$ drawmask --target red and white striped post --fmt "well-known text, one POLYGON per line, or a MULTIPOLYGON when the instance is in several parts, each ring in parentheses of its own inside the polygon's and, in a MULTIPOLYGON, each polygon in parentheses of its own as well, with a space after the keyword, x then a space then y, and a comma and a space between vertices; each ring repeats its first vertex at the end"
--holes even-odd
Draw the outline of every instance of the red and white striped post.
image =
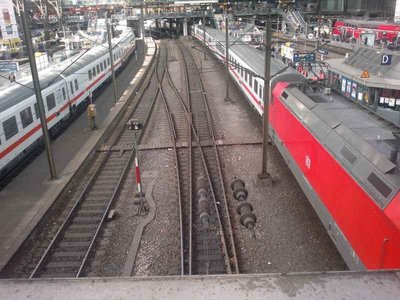
POLYGON ((128 121, 127 125, 129 129, 134 131, 134 146, 135 156, 134 160, 135 164, 135 174, 137 187, 137 191, 139 196, 140 202, 140 211, 143 212, 145 211, 141 181, 139 162, 138 155, 137 136, 137 132, 143 128, 142 124, 136 119, 132 119, 128 121))
POLYGON ((141 183, 140 171, 138 159, 137 155, 137 151, 136 149, 135 164, 135 171, 137 187, 139 194, 141 195, 142 192, 141 183))

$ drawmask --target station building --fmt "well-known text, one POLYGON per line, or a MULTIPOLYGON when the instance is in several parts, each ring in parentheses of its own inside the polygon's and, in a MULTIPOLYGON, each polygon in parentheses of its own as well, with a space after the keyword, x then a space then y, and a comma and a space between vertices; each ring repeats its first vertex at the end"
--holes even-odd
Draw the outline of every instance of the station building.
POLYGON ((364 47, 360 47, 354 54, 344 59, 329 59, 326 62, 329 67, 328 82, 329 87, 348 98, 348 99, 357 103, 377 114, 386 120, 400 127, 400 54, 393 51, 385 51, 364 47))

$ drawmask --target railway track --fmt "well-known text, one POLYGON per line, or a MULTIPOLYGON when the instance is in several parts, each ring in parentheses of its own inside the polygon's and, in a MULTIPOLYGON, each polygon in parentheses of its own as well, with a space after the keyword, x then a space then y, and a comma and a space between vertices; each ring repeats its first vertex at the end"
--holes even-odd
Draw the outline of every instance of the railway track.
POLYGON ((175 86, 167 67, 166 71, 168 80, 164 79, 161 93, 166 109, 173 139, 177 171, 181 219, 181 274, 224 274, 239 273, 238 265, 232 230, 225 193, 222 174, 214 134, 214 127, 212 121, 199 71, 191 54, 183 45, 179 44, 179 52, 184 62, 187 100, 185 101, 175 86), (188 147, 182 148, 177 146, 186 144, 188 147))
POLYGON ((163 78, 166 55, 166 52, 160 47, 157 59, 156 67, 152 70, 151 79, 137 102, 133 106, 132 113, 125 116, 117 127, 117 131, 112 137, 103 159, 72 208, 30 276, 32 278, 45 277, 49 278, 62 277, 79 277, 83 275, 88 260, 112 204, 118 195, 121 186, 131 166, 135 151, 134 146, 134 132, 127 128, 126 124, 129 119, 138 119, 143 125, 137 136, 138 144, 142 138, 159 92, 157 77, 163 78))

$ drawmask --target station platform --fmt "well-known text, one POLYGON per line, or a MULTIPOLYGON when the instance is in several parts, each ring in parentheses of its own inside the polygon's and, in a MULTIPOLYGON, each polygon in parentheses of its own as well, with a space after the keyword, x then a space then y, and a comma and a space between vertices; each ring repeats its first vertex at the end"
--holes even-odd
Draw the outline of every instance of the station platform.
POLYGON ((200 299, 227 299, 231 300, 256 299, 382 299, 390 300, 397 299, 400 294, 400 273, 396 271, 387 271, 383 272, 365 272, 361 273, 347 272, 288 274, 267 274, 220 276, 197 276, 133 278, 92 278, 41 280, 0 280, 0 299, 6 299, 86 299, 190 299, 195 300, 200 299))
POLYGON ((125 107, 129 98, 136 92, 138 83, 146 75, 155 56, 155 45, 152 39, 141 40, 137 40, 138 53, 137 57, 133 56, 117 78, 117 84, 118 102, 114 105, 112 85, 108 85, 95 100, 97 111, 96 120, 98 124, 98 130, 94 131, 89 130, 86 113, 82 113, 56 140, 52 141, 52 148, 58 174, 58 180, 49 180, 50 176, 46 156, 44 151, 6 186, 0 193, 0 271, 2 270, 14 254, 23 243, 68 184, 75 173, 89 156, 93 149, 100 141, 107 128, 125 107))
POLYGON ((367 47, 361 47, 352 55, 346 59, 328 59, 326 62, 329 67, 328 83, 330 87, 334 89, 350 100, 362 106, 382 118, 400 128, 400 81, 398 78, 398 73, 400 69, 400 54, 389 50, 378 50, 367 47))

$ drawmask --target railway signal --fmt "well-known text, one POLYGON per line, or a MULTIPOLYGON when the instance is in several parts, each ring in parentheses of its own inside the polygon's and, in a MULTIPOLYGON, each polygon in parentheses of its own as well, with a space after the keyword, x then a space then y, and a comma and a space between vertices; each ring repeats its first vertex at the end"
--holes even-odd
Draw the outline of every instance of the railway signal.
POLYGON ((138 131, 143 129, 143 126, 138 119, 132 119, 128 121, 127 125, 128 129, 132 130, 134 133, 134 142, 135 160, 134 158, 135 164, 135 173, 137 185, 138 204, 139 203, 140 205, 140 212, 143 213, 145 212, 144 202, 142 189, 140 171, 138 156, 137 135, 138 131))

